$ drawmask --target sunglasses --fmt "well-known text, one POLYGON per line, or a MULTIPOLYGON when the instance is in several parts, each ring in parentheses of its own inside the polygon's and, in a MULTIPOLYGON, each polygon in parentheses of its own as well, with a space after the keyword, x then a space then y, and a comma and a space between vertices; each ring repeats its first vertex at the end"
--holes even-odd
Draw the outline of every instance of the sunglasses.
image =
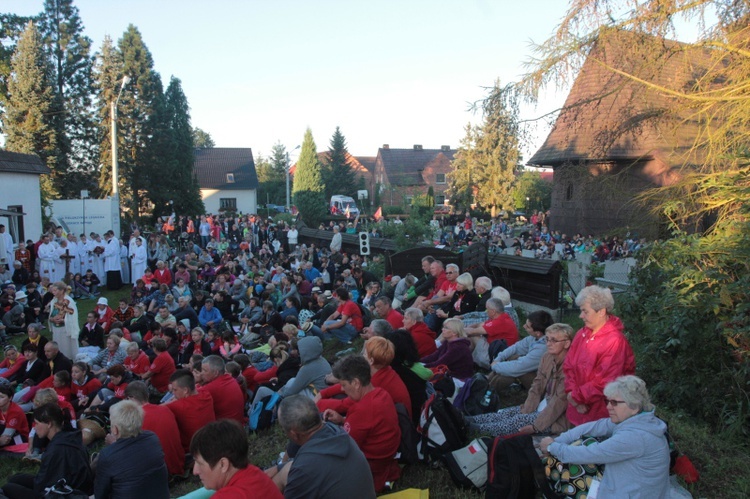
POLYGON ((616 407, 620 404, 622 404, 627 403, 623 400, 606 399, 605 397, 605 403, 607 406, 611 405, 615 407, 616 407))

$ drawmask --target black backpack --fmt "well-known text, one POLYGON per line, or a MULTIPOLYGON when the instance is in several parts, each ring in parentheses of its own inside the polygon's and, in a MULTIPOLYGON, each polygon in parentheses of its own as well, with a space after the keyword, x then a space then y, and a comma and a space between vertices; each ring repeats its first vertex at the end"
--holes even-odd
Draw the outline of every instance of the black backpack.
POLYGON ((419 436, 418 451, 421 459, 428 462, 439 460, 442 455, 465 446, 468 442, 467 429, 462 416, 445 396, 441 392, 437 392, 428 398, 421 411, 419 427, 417 429, 419 436))
POLYGON ((465 415, 471 416, 488 413, 496 411, 499 404, 499 398, 496 392, 490 388, 488 378, 483 374, 476 372, 464 385, 454 399, 454 406, 465 415), (489 391, 489 403, 485 405, 485 399, 489 391))
POLYGON ((414 464, 418 462, 419 458, 417 447, 419 438, 415 426, 404 405, 400 403, 395 404, 398 417, 401 434, 401 439, 398 451, 398 461, 403 464, 414 464))
POLYGON ((508 438, 496 437, 489 454, 487 484, 485 499, 535 499, 539 488, 542 492, 542 497, 551 499, 558 497, 552 490, 548 483, 541 459, 534 448, 531 434, 508 438))

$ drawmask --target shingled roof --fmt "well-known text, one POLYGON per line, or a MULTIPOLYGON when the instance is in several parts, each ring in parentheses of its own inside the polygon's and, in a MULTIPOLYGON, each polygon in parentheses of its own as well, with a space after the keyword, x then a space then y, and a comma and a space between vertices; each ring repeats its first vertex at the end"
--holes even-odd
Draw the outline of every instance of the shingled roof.
POLYGON ((434 149, 424 149, 416 147, 411 149, 396 149, 390 148, 379 148, 378 153, 390 184, 404 186, 425 184, 422 172, 427 168, 445 161, 449 163, 453 160, 456 150, 448 148, 434 149))
POLYGON ((49 174, 50 170, 42 161, 40 157, 36 155, 16 153, 4 150, 0 150, 0 172, 16 173, 49 174))
POLYGON ((658 157, 667 167, 701 162, 700 152, 693 148, 698 132, 698 127, 686 110, 675 104, 675 98, 616 73, 613 68, 672 90, 683 91, 705 75, 710 55, 706 49, 623 30, 613 30, 603 33, 592 48, 577 77, 553 128, 542 146, 529 160, 530 165, 557 166, 567 162, 594 161, 650 160, 658 157))
POLYGON ((196 149, 195 154, 195 172, 201 189, 236 190, 258 189, 258 180, 251 148, 215 148, 196 149), (232 174, 234 182, 228 182, 228 174, 232 174))

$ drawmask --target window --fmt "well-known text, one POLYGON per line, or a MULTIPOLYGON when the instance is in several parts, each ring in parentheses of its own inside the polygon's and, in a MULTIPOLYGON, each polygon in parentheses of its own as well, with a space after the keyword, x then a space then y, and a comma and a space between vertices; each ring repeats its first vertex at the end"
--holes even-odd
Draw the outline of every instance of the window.
POLYGON ((229 183, 233 183, 235 182, 234 175, 233 173, 227 173, 226 176, 226 182, 229 183))
POLYGON ((446 182, 446 175, 443 173, 439 173, 437 174, 436 175, 436 184, 445 184, 446 182))
POLYGON ((220 204, 219 209, 221 210, 236 211, 237 207, 236 198, 220 198, 220 204))
POLYGON ((573 197, 573 184, 571 183, 572 184, 568 184, 566 192, 566 200, 570 201, 573 197))
POLYGON ((412 205, 413 201, 413 196, 409 195, 404 197, 407 205, 412 205))
POLYGON ((445 196, 443 195, 435 195, 435 205, 441 205, 445 204, 445 196))

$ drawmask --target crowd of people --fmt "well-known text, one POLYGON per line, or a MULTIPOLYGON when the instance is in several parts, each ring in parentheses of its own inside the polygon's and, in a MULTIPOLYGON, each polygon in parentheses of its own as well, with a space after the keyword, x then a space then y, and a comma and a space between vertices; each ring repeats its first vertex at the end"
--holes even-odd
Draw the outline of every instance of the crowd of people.
MULTIPOLYGON (((401 439, 399 410, 417 425, 432 378, 449 372, 458 388, 478 371, 489 372, 490 387, 498 391, 515 383, 530 390, 525 404, 474 418, 469 423, 487 434, 563 434, 553 443, 545 441, 544 450, 563 458, 572 431, 591 422, 600 434, 618 433, 619 423, 652 410, 648 400, 629 398, 632 382, 608 391, 607 384, 635 372, 635 361, 620 320, 611 314, 614 302, 608 288, 587 287, 576 297, 585 326, 577 333, 544 312, 532 312, 522 326, 507 290, 493 286, 489 276, 476 276, 427 255, 412 273, 383 280, 370 271, 371 261, 342 251, 340 234, 355 229, 358 221, 328 227, 335 234, 328 248, 303 244, 295 225, 253 217, 201 217, 170 217, 161 228, 163 233, 144 237, 135 229, 126 244, 107 232, 103 251, 76 251, 77 259, 65 259, 63 274, 40 257, 39 248, 55 244, 71 253, 69 244, 88 245, 53 232, 28 249, 28 280, 3 291, 24 318, 19 328, 2 333, 27 335, 20 350, 8 344, 0 371, 0 410, 6 423, 0 445, 25 445, 25 457, 43 463, 37 477, 14 476, 3 489, 7 497, 35 497, 61 473, 60 452, 80 437, 83 446, 102 438, 108 444, 91 463, 91 473, 81 473, 70 485, 100 497, 137 497, 150 483, 149 497, 169 497, 168 484, 192 470, 216 497, 233 497, 250 489, 275 497, 375 496, 401 477, 396 455, 401 439), (272 399, 280 400, 274 414, 289 440, 278 463, 262 472, 247 462, 247 427, 256 409, 272 399), (99 295, 98 285, 118 289, 124 281, 133 289, 115 305, 99 295), (107 254, 107 246, 117 247, 117 270, 113 260, 99 269, 91 260, 107 254), (325 343, 340 343, 339 360, 332 365, 323 355, 325 343), (168 235, 183 240, 182 251, 171 246, 168 235), (359 337, 365 341, 359 354, 350 345, 359 337), (33 414, 31 426, 19 423, 26 420, 24 412, 33 414), (87 309, 83 327, 79 327, 79 313, 87 309)), ((476 228, 470 219, 460 228, 471 235, 476 228)), ((638 456, 622 453, 623 460, 638 460, 638 456)), ((614 478, 601 486, 620 486, 614 478)), ((647 462, 623 465, 637 469, 647 462)))

